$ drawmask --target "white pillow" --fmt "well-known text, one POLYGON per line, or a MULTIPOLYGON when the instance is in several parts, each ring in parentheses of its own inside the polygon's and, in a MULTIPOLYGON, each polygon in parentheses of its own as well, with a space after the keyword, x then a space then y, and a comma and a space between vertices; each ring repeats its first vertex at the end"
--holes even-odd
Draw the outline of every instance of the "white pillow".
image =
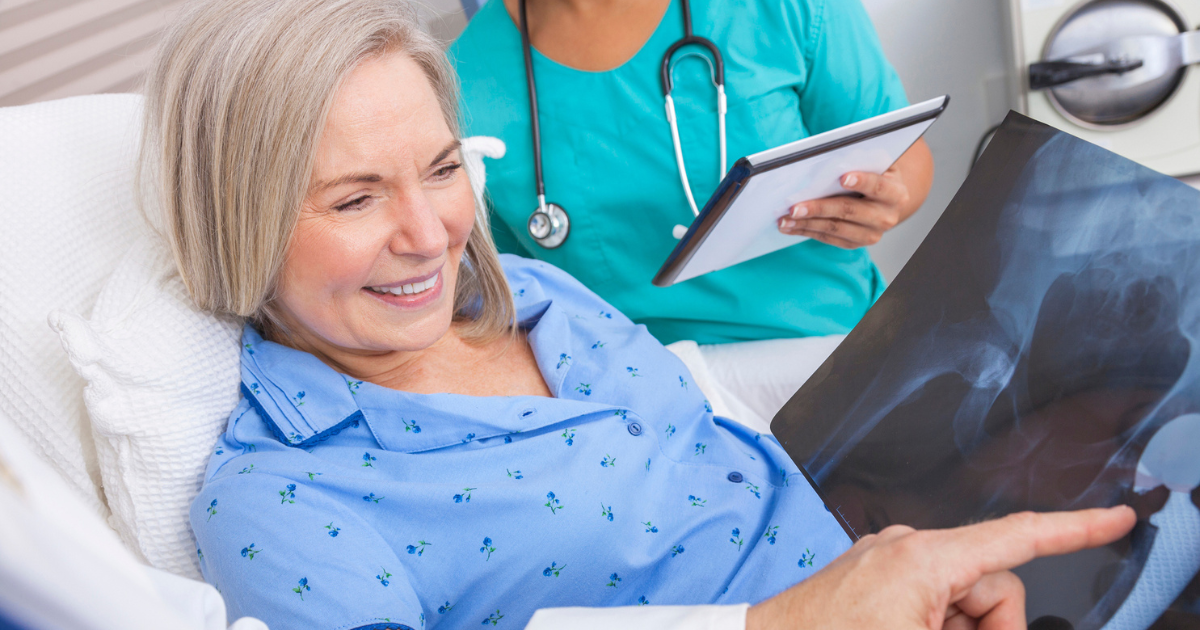
POLYGON ((143 226, 132 197, 132 168, 139 136, 141 98, 133 95, 96 95, 0 109, 0 255, 0 410, 0 421, 24 435, 32 447, 100 517, 107 517, 96 458, 82 396, 84 382, 72 369, 54 333, 46 325, 47 315, 56 308, 85 313, 92 307, 103 283, 143 226))
MULTIPOLYGON (((84 396, 91 419, 105 492, 113 514, 110 521, 129 547, 140 553, 152 566, 188 577, 200 577, 195 547, 188 520, 188 506, 200 488, 204 469, 214 444, 239 398, 241 322, 202 313, 190 301, 165 243, 155 236, 144 236, 134 245, 105 284, 89 319, 60 311, 50 318, 76 370, 88 381, 84 396)), ((482 158, 503 156, 505 145, 495 138, 465 138, 464 159, 478 203, 482 203, 484 172, 482 158)))
POLYGON ((220 318, 194 308, 168 251, 156 237, 145 237, 136 243, 107 281, 88 320, 62 312, 51 315, 51 326, 57 330, 74 367, 87 381, 85 394, 107 499, 113 515, 110 521, 125 543, 157 568, 188 577, 200 577, 195 545, 188 525, 188 506, 201 487, 203 472, 213 446, 239 398, 239 355, 241 322, 220 318))

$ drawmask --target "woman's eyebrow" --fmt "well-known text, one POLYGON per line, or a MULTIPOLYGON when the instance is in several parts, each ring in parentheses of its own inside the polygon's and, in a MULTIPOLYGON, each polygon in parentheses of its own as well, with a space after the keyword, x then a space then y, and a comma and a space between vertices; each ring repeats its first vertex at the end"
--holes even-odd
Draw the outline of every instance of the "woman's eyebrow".
POLYGON ((444 159, 451 153, 461 147, 461 140, 455 139, 439 152, 435 158, 431 161, 430 166, 436 165, 436 164, 444 159))
POLYGON ((312 193, 318 193, 337 186, 350 183, 378 183, 384 179, 381 175, 373 173, 350 173, 328 181, 319 183, 312 188, 312 193))

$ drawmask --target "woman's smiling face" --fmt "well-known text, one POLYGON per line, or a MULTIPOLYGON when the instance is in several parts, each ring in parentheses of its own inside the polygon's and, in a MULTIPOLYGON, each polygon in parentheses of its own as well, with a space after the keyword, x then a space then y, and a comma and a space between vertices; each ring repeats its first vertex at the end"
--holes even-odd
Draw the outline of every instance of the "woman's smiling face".
POLYGON ((459 144, 445 120, 434 89, 419 66, 403 53, 391 53, 365 60, 352 70, 338 91, 319 141, 310 184, 282 269, 275 304, 293 345, 324 354, 374 354, 425 349, 443 337, 451 325, 458 268, 475 218, 473 193, 462 166, 459 144))

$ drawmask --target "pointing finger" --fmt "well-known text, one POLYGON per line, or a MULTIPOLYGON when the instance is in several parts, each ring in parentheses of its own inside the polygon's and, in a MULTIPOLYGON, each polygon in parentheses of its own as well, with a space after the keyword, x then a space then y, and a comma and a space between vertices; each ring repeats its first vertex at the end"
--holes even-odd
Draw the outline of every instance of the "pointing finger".
POLYGON ((949 563, 953 560, 970 557, 975 560, 966 570, 968 574, 958 575, 959 585, 971 583, 981 575, 1012 569, 1039 557, 1065 554, 1110 543, 1127 534, 1137 521, 1132 508, 1123 505, 1107 509, 1094 509, 1071 512, 1045 513, 1024 512, 976 525, 945 531, 946 537, 935 552, 949 563))

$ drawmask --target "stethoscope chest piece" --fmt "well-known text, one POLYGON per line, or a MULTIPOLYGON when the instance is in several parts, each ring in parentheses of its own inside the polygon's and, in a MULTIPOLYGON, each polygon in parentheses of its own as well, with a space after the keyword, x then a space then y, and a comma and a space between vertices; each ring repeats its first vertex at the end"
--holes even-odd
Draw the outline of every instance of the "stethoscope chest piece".
POLYGON ((548 249, 554 249, 562 245, 569 235, 570 225, 569 217, 563 208, 553 203, 545 203, 537 208, 530 216, 528 222, 528 231, 531 237, 542 247, 548 249))

